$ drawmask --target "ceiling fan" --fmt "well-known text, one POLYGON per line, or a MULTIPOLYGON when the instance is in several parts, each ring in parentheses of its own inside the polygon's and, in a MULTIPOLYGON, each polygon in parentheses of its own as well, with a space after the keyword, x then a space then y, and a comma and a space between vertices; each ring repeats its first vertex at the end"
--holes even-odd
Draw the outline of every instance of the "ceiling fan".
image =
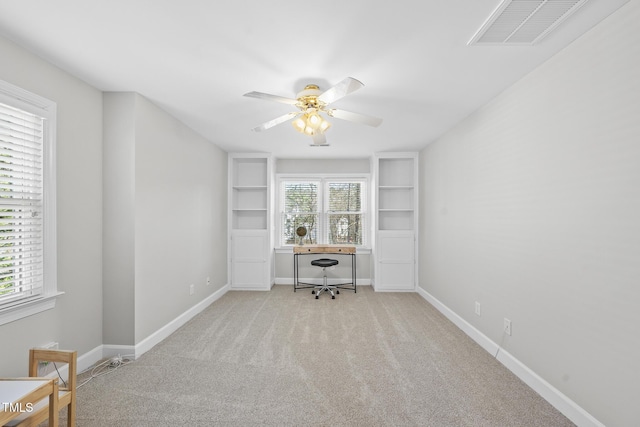
POLYGON ((308 84, 302 91, 297 94, 295 99, 254 91, 244 94, 244 96, 274 101, 296 106, 300 111, 291 112, 266 122, 252 129, 257 132, 265 130, 293 119, 292 126, 299 132, 312 137, 314 146, 327 146, 326 137, 324 133, 331 125, 320 113, 336 118, 376 127, 381 123, 382 119, 348 111, 330 108, 330 104, 359 89, 364 86, 359 80, 349 77, 323 92, 314 84, 308 84))

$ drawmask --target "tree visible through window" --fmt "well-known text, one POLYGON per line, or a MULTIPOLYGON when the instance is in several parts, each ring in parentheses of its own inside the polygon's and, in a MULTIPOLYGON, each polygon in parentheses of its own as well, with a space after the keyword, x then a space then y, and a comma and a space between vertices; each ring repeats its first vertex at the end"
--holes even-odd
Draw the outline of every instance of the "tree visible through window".
POLYGON ((366 180, 355 180, 326 179, 292 180, 282 180, 280 187, 280 199, 281 219, 280 228, 282 245, 302 244, 315 244, 319 243, 361 245, 366 244, 366 229, 365 224, 366 212, 364 200, 366 180), (300 227, 306 227, 307 235, 301 238, 295 232, 300 227))
POLYGON ((329 198, 329 205, 327 215, 329 226, 328 244, 354 244, 361 245, 363 241, 362 236, 363 229, 362 225, 362 202, 361 198, 362 190, 362 184, 358 182, 328 182, 329 198))
POLYGON ((319 218, 318 201, 318 183, 314 182, 285 182, 283 186, 284 194, 284 201, 283 224, 284 244, 295 244, 300 243, 300 238, 305 243, 317 243, 319 218), (307 231, 307 235, 301 238, 296 235, 296 230, 300 227, 305 227, 307 231))

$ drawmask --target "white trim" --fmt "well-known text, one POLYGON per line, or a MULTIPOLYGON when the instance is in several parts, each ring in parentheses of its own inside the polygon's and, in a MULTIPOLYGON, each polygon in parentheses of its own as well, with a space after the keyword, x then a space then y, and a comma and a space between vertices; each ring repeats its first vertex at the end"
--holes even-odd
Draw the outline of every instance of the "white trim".
MULTIPOLYGON (((500 349, 497 358, 502 364, 574 423, 582 427, 605 427, 603 424, 577 404, 504 349, 500 349)), ((494 356, 498 350, 499 346, 461 317, 437 299, 420 287, 416 287, 419 294, 472 339, 488 352, 494 356)))
POLYGON ((230 290, 230 286, 227 284, 192 307, 153 333, 136 345, 105 344, 101 346, 101 358, 94 360, 93 364, 102 358, 112 357, 119 355, 132 355, 136 359, 162 341, 168 337, 174 332, 230 290))
POLYGON ((136 359, 137 358, 165 339, 182 326, 206 308, 225 294, 231 287, 227 284, 180 315, 170 322, 135 345, 135 349, 133 353, 136 359))
POLYGON ((80 373, 90 368, 104 357, 104 344, 96 347, 88 352, 78 356, 77 361, 77 373, 80 373))
POLYGON ((36 115, 44 119, 43 132, 44 132, 42 149, 43 159, 43 204, 44 218, 43 225, 44 229, 43 242, 43 267, 44 273, 43 290, 40 298, 15 305, 0 310, 0 325, 55 308, 56 298, 64 293, 57 290, 57 248, 56 163, 57 104, 50 100, 4 81, 0 79, 0 102, 36 115))
POLYGON ((278 173, 275 176, 275 200, 273 208, 275 237, 274 239, 278 249, 290 247, 290 245, 282 245, 282 208, 281 204, 282 190, 282 181, 317 182, 319 186, 318 191, 318 239, 320 244, 326 244, 325 239, 328 235, 326 222, 328 198, 324 196, 329 193, 327 184, 331 182, 363 182, 365 186, 364 191, 361 192, 361 198, 365 200, 361 212, 365 226, 363 238, 363 245, 356 245, 356 247, 371 248, 371 242, 372 240, 370 223, 374 221, 371 209, 370 190, 372 183, 371 173, 278 173))
POLYGON ((116 345, 106 344, 102 346, 102 355, 101 359, 108 358, 120 355, 120 356, 131 355, 135 358, 140 357, 136 353, 135 346, 131 345, 116 345))
POLYGON ((3 309, 0 312, 0 326, 44 311, 55 308, 56 300, 57 297, 64 294, 64 292, 58 292, 48 295, 44 295, 43 297, 3 309))

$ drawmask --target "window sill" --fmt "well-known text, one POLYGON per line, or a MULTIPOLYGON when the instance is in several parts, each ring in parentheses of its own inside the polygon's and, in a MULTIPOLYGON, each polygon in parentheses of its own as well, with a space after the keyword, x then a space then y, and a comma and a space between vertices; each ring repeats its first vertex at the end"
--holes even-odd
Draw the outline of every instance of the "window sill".
POLYGON ((59 292, 44 296, 41 298, 23 303, 12 307, 9 307, 0 311, 0 326, 41 312, 51 309, 55 307, 57 297, 61 296, 65 292, 59 292))
MULTIPOLYGON (((283 247, 278 247, 274 248, 275 253, 278 254, 293 254, 293 246, 281 246, 283 247)), ((371 254, 372 251, 371 248, 365 247, 356 247, 356 253, 357 255, 366 254, 371 254)))

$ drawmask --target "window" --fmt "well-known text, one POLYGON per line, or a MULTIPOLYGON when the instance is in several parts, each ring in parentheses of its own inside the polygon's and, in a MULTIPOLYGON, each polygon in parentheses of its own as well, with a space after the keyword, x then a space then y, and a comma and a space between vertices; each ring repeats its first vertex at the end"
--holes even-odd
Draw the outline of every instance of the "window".
POLYGON ((55 165, 54 158, 56 105, 52 102, 4 82, 0 81, 0 325, 53 307, 57 293, 56 280, 55 228, 55 165))
POLYGON ((366 197, 367 178, 344 178, 336 177, 314 178, 281 178, 279 187, 280 207, 280 221, 279 228, 281 245, 293 245, 302 242, 308 244, 347 244, 361 246, 368 244, 366 197), (305 227, 307 232, 305 236, 299 236, 296 231, 301 227, 305 227))

